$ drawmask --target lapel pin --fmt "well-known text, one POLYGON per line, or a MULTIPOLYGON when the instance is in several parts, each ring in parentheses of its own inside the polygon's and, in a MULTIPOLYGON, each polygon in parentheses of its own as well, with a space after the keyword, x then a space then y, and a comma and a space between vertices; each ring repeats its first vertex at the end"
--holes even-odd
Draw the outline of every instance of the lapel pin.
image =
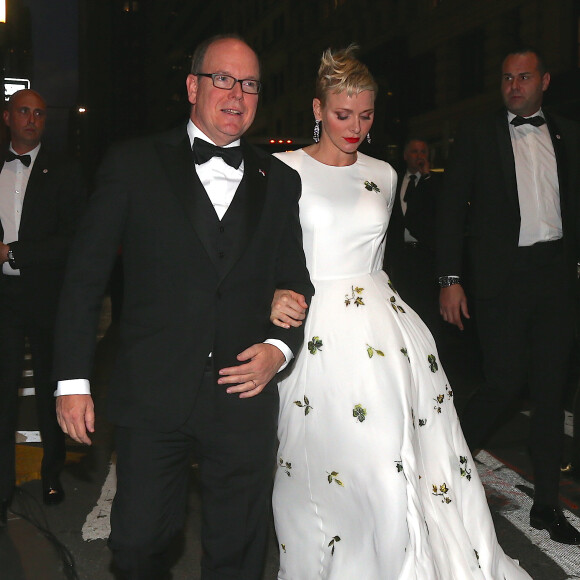
POLYGON ((44 170, 43 168, 43 172, 44 174, 48 173, 48 169, 45 168, 44 170))
POLYGON ((561 138, 560 134, 556 134, 556 138, 558 139, 562 139, 561 138))
POLYGON ((260 169, 258 169, 259 173, 264 177, 266 177, 266 172, 265 174, 264 170, 260 169))

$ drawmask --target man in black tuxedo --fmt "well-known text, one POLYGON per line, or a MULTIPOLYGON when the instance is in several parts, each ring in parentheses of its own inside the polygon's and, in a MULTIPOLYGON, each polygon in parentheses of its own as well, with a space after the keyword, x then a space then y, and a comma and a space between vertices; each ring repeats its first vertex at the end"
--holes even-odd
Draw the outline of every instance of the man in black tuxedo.
POLYGON ((540 55, 533 49, 523 49, 509 54, 503 62, 501 90, 506 108, 494 115, 468 123, 458 134, 439 205, 438 240, 438 269, 440 285, 440 309, 445 320, 463 329, 462 316, 469 317, 469 309, 462 286, 462 244, 466 221, 469 220, 469 249, 476 320, 482 350, 485 384, 470 398, 462 417, 462 424, 467 441, 473 450, 480 447, 498 419, 527 383, 534 406, 531 422, 530 449, 534 473, 535 495, 529 521, 534 528, 547 529, 553 540, 568 544, 580 544, 580 533, 569 524, 559 508, 558 494, 563 423, 563 394, 568 372, 572 345, 575 302, 576 264, 578 260, 578 195, 580 191, 580 131, 576 124, 541 110, 543 95, 551 79, 540 55))
POLYGON ((435 268, 435 231, 437 199, 441 183, 441 176, 430 171, 429 150, 427 142, 421 138, 412 137, 407 140, 404 149, 404 160, 406 164, 406 170, 400 174, 398 179, 396 197, 388 229, 388 242, 386 246, 385 269, 400 295, 420 316, 435 335, 441 326, 438 308, 438 291, 435 268))
POLYGON ((275 376, 303 340, 301 328, 280 329, 269 322, 270 307, 275 288, 289 288, 310 297, 313 291, 305 264, 297 205, 301 188, 298 173, 241 139, 255 117, 261 83, 258 59, 252 48, 236 37, 216 37, 197 47, 186 85, 192 108, 189 123, 166 133, 112 148, 101 168, 98 183, 70 257, 57 328, 55 371, 59 384, 57 407, 62 428, 76 440, 88 444, 94 427, 93 405, 88 389, 100 303, 119 245, 123 245, 124 301, 120 324, 121 343, 108 397, 108 417, 116 424, 117 494, 112 507, 110 544, 117 567, 131 579, 164 578, 168 567, 166 552, 184 522, 191 448, 196 447, 202 498, 202 579, 260 579, 264 559, 275 454, 278 399, 275 376))
POLYGON ((32 90, 22 90, 13 94, 2 116, 12 135, 9 149, 3 152, 0 176, 0 412, 0 525, 6 525, 6 512, 13 492, 15 479, 15 445, 14 436, 18 415, 18 391, 23 371, 26 338, 30 347, 34 380, 37 417, 44 448, 41 470, 44 503, 58 504, 65 498, 59 477, 65 460, 65 441, 56 419, 54 392, 56 385, 51 379, 54 322, 67 254, 83 207, 85 192, 80 169, 72 160, 53 154, 40 144, 45 124, 46 105, 42 97, 32 90))

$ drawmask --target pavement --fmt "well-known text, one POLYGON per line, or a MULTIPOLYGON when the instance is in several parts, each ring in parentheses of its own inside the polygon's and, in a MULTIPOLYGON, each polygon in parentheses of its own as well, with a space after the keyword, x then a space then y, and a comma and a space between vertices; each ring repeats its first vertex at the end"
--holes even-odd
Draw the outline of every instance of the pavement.
MULTIPOLYGON (((115 580, 106 541, 108 531, 108 515, 115 488, 114 456, 112 446, 113 427, 102 417, 107 384, 118 340, 117 325, 110 325, 110 306, 106 300, 101 318, 100 337, 92 383, 97 419, 93 445, 85 448, 69 440, 67 464, 61 478, 68 497, 62 505, 46 507, 41 502, 41 489, 38 473, 40 456, 39 443, 22 443, 18 458, 21 484, 14 500, 7 527, 0 531, 0 580, 115 580)), ((528 518, 533 492, 526 443, 529 421, 526 411, 526 401, 522 400, 494 435, 486 449, 476 457, 477 469, 485 487, 499 542, 506 553, 517 559, 535 580, 565 580, 580 579, 580 548, 560 545, 551 541, 545 532, 530 528, 528 518)), ((440 355, 454 391, 455 405, 461 409, 470 393, 481 381, 477 345, 471 331, 462 334, 451 332, 443 336, 440 346, 440 355)), ((200 506, 195 465, 192 465, 186 528, 182 537, 175 544, 173 580, 198 580, 200 557, 199 532, 200 506)), ((580 528, 580 484, 571 478, 562 477, 561 500, 572 523, 580 528)), ((22 396, 18 429, 28 438, 33 437, 36 427, 32 396, 22 396)), ((278 551, 275 536, 272 530, 265 573, 262 580, 275 580, 278 568, 278 551)), ((32 377, 26 377, 23 387, 32 387, 32 377)), ((572 440, 567 437, 565 443, 567 452, 572 440)))

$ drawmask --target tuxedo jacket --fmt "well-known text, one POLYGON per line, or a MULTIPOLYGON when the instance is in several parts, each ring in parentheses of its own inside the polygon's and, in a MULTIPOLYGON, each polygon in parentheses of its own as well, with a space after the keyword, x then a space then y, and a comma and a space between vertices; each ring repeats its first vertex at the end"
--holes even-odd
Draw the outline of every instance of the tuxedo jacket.
POLYGON ((436 173, 429 173, 421 177, 412 190, 407 189, 405 201, 407 205, 406 212, 403 216, 400 199, 400 192, 406 171, 399 175, 397 186, 397 200, 394 206, 389 227, 393 229, 392 233, 394 238, 393 242, 399 242, 404 241, 404 230, 408 229, 413 237, 433 251, 435 247, 435 239, 437 199, 441 185, 441 175, 436 173))
MULTIPOLYGON (((428 253, 435 255, 435 240, 437 200, 441 186, 441 175, 434 173, 430 173, 426 176, 422 176, 412 191, 407 190, 406 195, 407 210, 403 216, 400 199, 400 192, 405 175, 405 171, 398 175, 396 197, 388 227, 385 261, 387 272, 390 265, 396 264, 404 245, 404 232, 407 228, 428 253)), ((403 263, 398 266, 403 267, 403 263)))
MULTIPOLYGON (((272 338, 283 340, 295 353, 303 339, 302 328, 286 330, 272 325, 269 320, 271 302, 275 288, 290 288, 309 298, 313 293, 305 263, 297 206, 301 188, 299 175, 278 160, 243 141, 244 177, 221 223, 195 171, 186 125, 165 133, 113 147, 104 160, 81 228, 71 251, 57 324, 54 371, 56 380, 90 378, 101 299, 119 246, 123 247, 124 279, 124 300, 120 324, 120 345, 108 395, 108 416, 115 424, 172 432, 186 421, 191 413, 209 354, 213 352, 214 370, 238 364, 236 355, 251 345, 272 338)), ((278 391, 274 381, 260 395, 247 399, 225 394, 225 387, 216 385, 214 394, 220 422, 246 430, 277 414, 278 391)))
MULTIPOLYGON (((508 281, 516 257, 520 228, 520 216, 514 157, 509 131, 506 109, 502 109, 493 115, 465 124, 458 133, 445 177, 445 183, 438 205, 437 250, 437 275, 463 275, 462 252, 467 227, 467 236, 472 290, 476 298, 493 299, 508 281)), ((575 284, 578 253, 578 196, 580 192, 580 133, 577 123, 544 112, 556 156, 565 254, 570 284, 575 284)))
MULTIPOLYGON (((31 171, 25 193, 18 235, 18 241, 6 240, 12 250, 16 264, 20 270, 21 290, 31 318, 38 325, 49 328, 53 325, 63 278, 67 254, 79 222, 86 201, 86 190, 80 167, 75 161, 63 155, 53 153, 41 146, 31 171)), ((4 240, 4 232, 0 222, 0 240, 4 240)), ((5 152, 1 161, 3 168, 5 152)), ((0 275, 0 284, 4 283, 0 275)))

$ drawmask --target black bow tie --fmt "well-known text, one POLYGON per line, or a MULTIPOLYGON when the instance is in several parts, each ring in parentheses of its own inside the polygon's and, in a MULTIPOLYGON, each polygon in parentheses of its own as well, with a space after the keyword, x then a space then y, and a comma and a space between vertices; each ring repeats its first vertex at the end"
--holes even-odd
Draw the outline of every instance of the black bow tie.
POLYGON ((31 156, 27 154, 22 155, 18 155, 13 152, 9 150, 6 154, 6 162, 8 162, 12 161, 16 159, 20 160, 26 167, 29 167, 31 163, 31 156))
POLYGON ((239 146, 225 148, 214 145, 202 139, 195 137, 192 149, 195 164, 200 165, 208 161, 213 157, 218 156, 222 158, 228 165, 237 169, 240 167, 243 158, 242 155, 242 148, 239 146))
POLYGON ((511 124, 517 127, 525 124, 529 124, 538 127, 542 126, 546 122, 544 118, 538 115, 533 117, 525 118, 520 116, 516 116, 511 120, 511 124))

